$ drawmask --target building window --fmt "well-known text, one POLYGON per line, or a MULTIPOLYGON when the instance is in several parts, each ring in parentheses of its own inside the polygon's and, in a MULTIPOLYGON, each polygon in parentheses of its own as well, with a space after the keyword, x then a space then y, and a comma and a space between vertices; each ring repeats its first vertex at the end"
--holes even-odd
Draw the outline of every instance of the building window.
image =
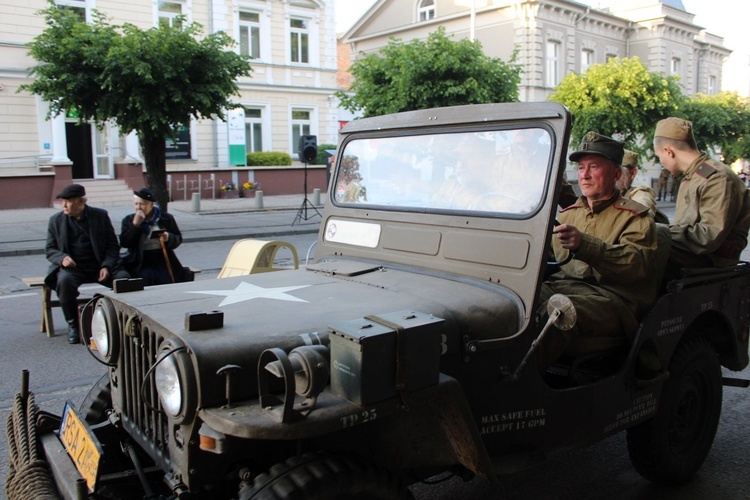
POLYGON ((674 56, 671 60, 671 75, 680 75, 681 67, 681 59, 674 56))
POLYGON ((291 62, 309 64, 309 40, 308 21, 303 19, 295 18, 290 20, 290 33, 291 55, 291 62))
POLYGON ((589 49, 582 49, 581 54, 580 68, 580 72, 582 73, 586 72, 589 67, 594 63, 594 51, 589 49))
POLYGON ((56 0, 55 5, 59 8, 69 10, 77 14, 82 22, 87 22, 87 4, 86 0, 56 0))
POLYGON ((609 62, 613 60, 617 59, 618 56, 617 55, 612 53, 608 53, 606 56, 606 61, 609 62))
POLYGON ((259 152, 263 150, 263 110, 260 108, 245 107, 245 129, 246 151, 248 152, 259 152))
POLYGON ((557 86, 560 80, 560 71, 559 67, 560 63, 561 45, 559 41, 548 41, 546 48, 546 87, 553 87, 557 86))
POLYGON ((291 114, 292 114, 291 125, 292 131, 291 135, 292 141, 292 145, 291 149, 295 155, 299 144, 299 140, 302 135, 308 135, 311 133, 312 119, 312 111, 308 109, 293 108, 291 114))
POLYGON ((418 18, 419 22, 421 22, 434 19, 436 16, 435 0, 421 0, 418 5, 418 18))
POLYGON ((712 95, 716 93, 716 83, 717 83, 715 75, 710 75, 708 79, 708 83, 707 94, 712 95))
POLYGON ((253 59, 260 59, 260 17, 258 13, 241 11, 239 14, 239 26, 240 54, 244 55, 248 55, 253 59))
POLYGON ((158 22, 160 26, 170 26, 180 28, 179 16, 183 15, 182 8, 183 4, 181 2, 165 1, 158 1, 158 22))

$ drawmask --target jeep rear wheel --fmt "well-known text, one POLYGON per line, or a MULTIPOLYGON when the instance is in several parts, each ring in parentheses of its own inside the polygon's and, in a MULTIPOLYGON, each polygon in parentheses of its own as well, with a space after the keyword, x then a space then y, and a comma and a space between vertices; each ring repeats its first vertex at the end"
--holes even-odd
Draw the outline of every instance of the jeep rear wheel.
POLYGON ((256 499, 261 500, 304 499, 308 500, 347 499, 409 499, 413 498, 408 489, 388 471, 378 467, 356 456, 348 455, 308 454, 299 457, 294 457, 274 466, 266 473, 258 475, 254 480, 252 485, 242 488, 239 495, 240 500, 256 499))
POLYGON ((706 340, 695 338, 682 343, 677 349, 669 366, 670 375, 664 384, 656 415, 650 420, 628 429, 627 440, 630 459, 636 470, 644 477, 654 482, 673 484, 688 480, 697 472, 708 454, 712 445, 721 412, 722 394, 721 369, 715 352, 706 340))

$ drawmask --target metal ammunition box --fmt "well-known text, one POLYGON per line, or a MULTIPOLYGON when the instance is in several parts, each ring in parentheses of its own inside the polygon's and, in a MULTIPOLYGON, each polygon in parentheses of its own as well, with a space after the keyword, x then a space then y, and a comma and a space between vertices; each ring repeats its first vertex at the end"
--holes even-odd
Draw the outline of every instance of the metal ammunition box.
POLYGON ((401 391, 412 391, 437 383, 439 376, 440 348, 440 333, 444 320, 429 315, 411 311, 401 311, 377 316, 371 316, 329 326, 331 354, 331 390, 357 404, 366 405, 396 396, 401 391))

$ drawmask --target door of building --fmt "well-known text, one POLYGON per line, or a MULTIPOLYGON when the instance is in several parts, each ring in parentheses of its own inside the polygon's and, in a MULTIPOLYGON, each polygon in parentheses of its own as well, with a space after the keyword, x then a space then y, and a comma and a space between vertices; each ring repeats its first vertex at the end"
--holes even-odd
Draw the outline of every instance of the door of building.
POLYGON ((91 179, 94 175, 94 171, 92 153, 92 126, 88 123, 79 124, 74 121, 67 121, 65 124, 67 151, 67 155, 73 164, 71 173, 73 179, 91 179))
POLYGON ((112 143, 112 138, 118 135, 113 133, 112 126, 108 122, 101 127, 92 127, 93 156, 94 160, 94 179, 114 179, 114 170, 113 151, 115 148, 112 143))

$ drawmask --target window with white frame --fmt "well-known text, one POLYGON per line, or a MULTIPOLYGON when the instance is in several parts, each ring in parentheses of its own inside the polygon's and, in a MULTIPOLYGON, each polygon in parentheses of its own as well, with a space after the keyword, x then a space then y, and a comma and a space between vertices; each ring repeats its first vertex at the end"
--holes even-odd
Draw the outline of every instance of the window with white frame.
POLYGON ((261 56, 260 44, 261 46, 261 37, 260 14, 256 12, 239 11, 239 38, 240 54, 244 55, 248 55, 253 59, 259 59, 261 56))
POLYGON ((164 1, 160 0, 157 5, 158 7, 158 21, 159 25, 179 27, 179 22, 178 20, 179 16, 183 15, 183 3, 178 1, 164 1))
POLYGON ((707 94, 712 95, 716 93, 717 79, 715 75, 710 75, 708 78, 708 83, 707 94))
POLYGON ((594 51, 590 49, 581 49, 580 72, 582 73, 586 72, 589 67, 594 63, 594 51))
POLYGON ((433 19, 436 17, 436 9, 434 0, 421 0, 418 5, 418 18, 419 22, 421 22, 433 19))
POLYGON ((548 40, 546 46, 546 78, 545 82, 547 87, 554 87, 560 82, 560 68, 561 46, 560 42, 555 40, 548 40))
POLYGON ((81 21, 86 22, 87 20, 87 4, 86 0, 55 0, 55 5, 60 8, 72 11, 80 17, 81 21))
POLYGON ((681 59, 677 57, 673 57, 671 60, 671 70, 670 74, 673 75, 679 75, 681 70, 681 59))
POLYGON ((291 50, 290 57, 291 62, 307 64, 309 63, 309 35, 308 20, 300 18, 292 18, 290 21, 290 46, 291 50))
POLYGON ((291 113, 291 126, 292 150, 296 155, 299 142, 299 140, 302 135, 309 135, 311 132, 313 111, 311 109, 297 108, 292 108, 291 113))
POLYGON ((263 108, 245 106, 245 129, 246 151, 249 152, 258 152, 263 151, 263 108))

